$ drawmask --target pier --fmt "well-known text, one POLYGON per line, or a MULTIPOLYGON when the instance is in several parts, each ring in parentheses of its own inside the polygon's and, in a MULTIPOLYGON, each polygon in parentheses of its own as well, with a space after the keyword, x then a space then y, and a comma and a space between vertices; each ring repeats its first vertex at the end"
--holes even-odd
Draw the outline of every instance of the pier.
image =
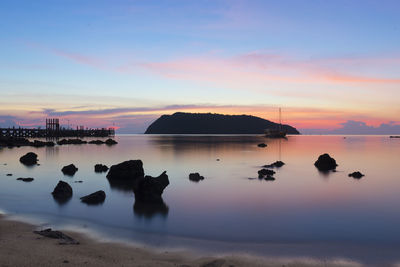
POLYGON ((10 137, 33 138, 37 138, 60 137, 109 137, 115 135, 115 130, 112 128, 85 128, 84 126, 76 127, 76 129, 60 127, 59 120, 58 118, 46 119, 46 128, 24 128, 20 127, 4 128, 0 128, 0 137, 10 137))

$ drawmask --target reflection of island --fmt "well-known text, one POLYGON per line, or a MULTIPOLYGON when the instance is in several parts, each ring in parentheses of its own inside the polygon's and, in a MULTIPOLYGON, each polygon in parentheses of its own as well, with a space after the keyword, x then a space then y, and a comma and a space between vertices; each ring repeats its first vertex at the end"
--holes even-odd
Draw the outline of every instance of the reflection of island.
POLYGON ((186 113, 178 112, 171 115, 163 115, 149 126, 144 134, 263 134, 266 129, 280 129, 288 134, 299 134, 299 132, 293 127, 289 125, 281 125, 258 117, 246 115, 228 115, 205 113, 186 113))
POLYGON ((169 209, 167 205, 166 205, 164 201, 157 203, 148 203, 139 201, 135 201, 133 208, 135 214, 139 217, 151 218, 156 215, 160 215, 164 217, 168 216, 169 209))

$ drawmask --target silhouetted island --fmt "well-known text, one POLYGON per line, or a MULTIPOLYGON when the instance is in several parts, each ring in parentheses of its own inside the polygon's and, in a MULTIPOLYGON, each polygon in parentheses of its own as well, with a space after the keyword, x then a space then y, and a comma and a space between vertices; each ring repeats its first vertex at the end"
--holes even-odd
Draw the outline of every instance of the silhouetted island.
MULTIPOLYGON (((145 134, 263 134, 266 129, 278 129, 279 124, 258 117, 246 115, 227 115, 207 113, 186 113, 178 112, 171 115, 163 115, 150 125, 145 132, 145 134)), ((289 125, 282 125, 282 130, 286 131, 287 134, 299 134, 299 132, 293 127, 289 125)))

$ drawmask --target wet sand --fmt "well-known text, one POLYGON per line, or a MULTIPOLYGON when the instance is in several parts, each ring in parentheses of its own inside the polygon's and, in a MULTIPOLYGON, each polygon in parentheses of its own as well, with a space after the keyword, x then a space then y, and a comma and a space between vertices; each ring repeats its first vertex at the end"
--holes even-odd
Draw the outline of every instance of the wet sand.
POLYGON ((304 261, 296 260, 278 261, 270 261, 263 259, 244 256, 214 257, 197 257, 189 253, 181 252, 159 252, 148 249, 122 244, 111 242, 100 242, 80 233, 64 231, 62 231, 80 242, 80 245, 63 245, 59 244, 59 240, 44 237, 32 232, 40 228, 26 223, 9 220, 5 215, 0 215, 0 266, 177 266, 184 267, 193 266, 216 267, 221 266, 225 267, 232 266, 331 266, 357 266, 357 264, 333 262, 329 263, 310 260, 304 261))

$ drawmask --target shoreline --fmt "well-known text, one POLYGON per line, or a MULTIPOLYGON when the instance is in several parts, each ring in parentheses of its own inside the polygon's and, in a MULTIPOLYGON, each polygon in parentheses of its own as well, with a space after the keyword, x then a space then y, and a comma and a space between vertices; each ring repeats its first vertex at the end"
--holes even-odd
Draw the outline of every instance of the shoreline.
MULTIPOLYGON (((317 266, 325 265, 326 266, 361 266, 358 263, 338 260, 329 262, 312 259, 265 259, 237 254, 220 256, 197 256, 192 253, 185 251, 173 251, 153 249, 131 244, 108 241, 99 241, 83 233, 71 231, 62 231, 66 234, 79 241, 80 245, 60 245, 58 240, 45 237, 33 233, 34 230, 41 230, 45 228, 18 221, 9 218, 6 214, 0 214, 0 250, 2 255, 0 258, 0 266, 121 266, 179 266, 183 267, 196 266, 212 267, 225 266, 317 266)), ((64 229, 52 229, 61 231, 64 229)))

